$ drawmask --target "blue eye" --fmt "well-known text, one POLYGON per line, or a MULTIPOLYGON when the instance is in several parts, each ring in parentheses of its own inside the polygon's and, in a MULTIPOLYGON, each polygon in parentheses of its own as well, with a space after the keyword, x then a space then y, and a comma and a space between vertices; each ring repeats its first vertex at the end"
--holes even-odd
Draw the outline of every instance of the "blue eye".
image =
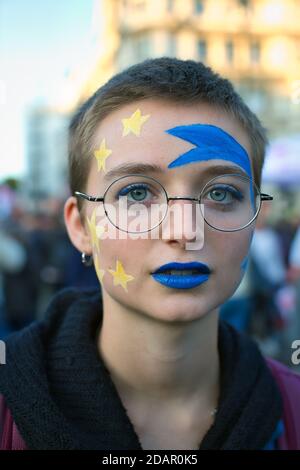
POLYGON ((208 199, 211 201, 218 203, 228 204, 233 203, 236 201, 240 202, 244 200, 244 196, 243 195, 240 191, 236 189, 231 186, 223 185, 219 185, 210 190, 206 193, 209 197, 208 199))
POLYGON ((124 196, 128 196, 129 201, 132 202, 145 202, 148 194, 150 192, 148 187, 144 184, 133 184, 121 189, 118 193, 117 197, 124 196))

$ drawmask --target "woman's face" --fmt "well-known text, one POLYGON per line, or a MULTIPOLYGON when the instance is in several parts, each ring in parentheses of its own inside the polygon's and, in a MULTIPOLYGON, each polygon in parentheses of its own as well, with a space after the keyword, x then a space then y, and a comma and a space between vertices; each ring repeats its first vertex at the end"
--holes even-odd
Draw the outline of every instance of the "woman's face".
MULTIPOLYGON (((150 236, 150 232, 143 238, 133 237, 122 231, 122 239, 118 238, 118 230, 110 231, 111 225, 105 216, 102 203, 85 202, 86 224, 91 235, 96 272, 101 283, 104 300, 108 297, 124 308, 164 321, 185 321, 198 319, 223 304, 234 292, 242 279, 254 226, 235 232, 224 232, 216 230, 200 220, 197 245, 191 230, 191 220, 180 222, 169 214, 161 225, 155 229, 156 237, 150 236), (176 283, 166 283, 168 273, 162 276, 153 276, 153 272, 163 265, 172 262, 184 263, 198 262, 208 266, 209 276, 203 271, 201 280, 194 287, 178 288, 176 283), (117 239, 108 238, 106 233, 117 233, 117 239)), ((158 180, 166 190, 169 196, 197 197, 205 183, 214 176, 212 170, 217 166, 226 165, 253 175, 250 157, 250 145, 248 137, 235 120, 223 112, 205 104, 187 106, 152 100, 143 100, 126 105, 107 116, 100 124, 94 136, 94 153, 85 193, 102 197, 108 185, 119 177, 115 174, 109 177, 109 172, 120 165, 133 163, 156 165, 163 168, 161 172, 142 173, 158 180), (209 178, 204 174, 209 168, 211 172, 209 178), (186 153, 196 148, 196 152, 186 153)), ((200 214, 199 207, 193 202, 181 200, 171 202, 181 210, 185 204, 191 206, 200 214)))

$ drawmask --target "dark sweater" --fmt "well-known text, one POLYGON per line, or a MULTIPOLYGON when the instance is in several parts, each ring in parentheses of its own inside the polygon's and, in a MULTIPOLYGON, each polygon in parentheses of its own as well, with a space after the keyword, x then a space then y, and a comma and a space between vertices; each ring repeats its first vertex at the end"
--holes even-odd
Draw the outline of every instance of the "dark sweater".
MULTIPOLYGON (((97 450, 142 449, 141 444, 119 396, 116 388, 98 352, 96 344, 96 332, 102 321, 102 304, 99 290, 76 291, 69 289, 61 292, 52 300, 44 319, 7 338, 7 356, 6 365, 0 367, 0 391, 4 396, 19 430, 29 449, 93 449, 97 450)), ((201 449, 259 449, 264 447, 272 436, 282 412, 280 394, 264 360, 253 342, 239 334, 228 325, 220 322, 219 335, 219 349, 221 364, 221 394, 215 423, 204 438, 200 446, 201 449)))

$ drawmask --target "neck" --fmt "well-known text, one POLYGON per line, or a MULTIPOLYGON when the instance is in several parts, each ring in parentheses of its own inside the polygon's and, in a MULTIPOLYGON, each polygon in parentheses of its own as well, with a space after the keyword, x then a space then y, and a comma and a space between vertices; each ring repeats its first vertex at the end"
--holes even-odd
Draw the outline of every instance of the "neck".
POLYGON ((176 404, 201 402, 203 406, 212 409, 216 407, 219 391, 219 360, 217 343, 218 337, 218 310, 214 310, 202 318, 189 322, 165 322, 125 308, 104 294, 103 299, 103 321, 98 340, 98 350, 119 392, 125 396, 148 403, 161 403, 176 404))

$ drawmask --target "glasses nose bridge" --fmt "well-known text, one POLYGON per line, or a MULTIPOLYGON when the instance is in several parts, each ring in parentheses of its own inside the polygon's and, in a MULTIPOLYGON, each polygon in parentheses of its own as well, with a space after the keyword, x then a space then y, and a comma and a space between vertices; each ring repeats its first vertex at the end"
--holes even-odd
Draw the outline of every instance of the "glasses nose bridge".
POLYGON ((166 218, 167 222, 161 228, 163 234, 168 233, 167 238, 178 240, 182 240, 186 243, 191 243, 196 240, 202 240, 204 231, 204 219, 200 212, 200 219, 197 214, 197 206, 190 204, 195 202, 199 204, 199 198, 187 196, 177 196, 169 197, 166 193, 167 199, 166 218), (177 207, 169 204, 170 201, 189 201, 188 207, 184 204, 177 207))
POLYGON ((167 197, 168 203, 170 202, 168 201, 176 200, 174 201, 181 200, 186 200, 199 202, 199 198, 188 197, 184 197, 176 196, 174 197, 167 197))
MULTIPOLYGON (((170 206, 170 201, 175 201, 175 209, 176 207, 176 201, 184 201, 189 201, 189 205, 194 202, 199 203, 199 198, 189 197, 190 196, 183 197, 179 196, 169 197, 167 195, 167 207, 168 211, 173 209, 170 208, 174 205, 172 203, 170 206)), ((186 203, 184 202, 183 205, 183 207, 186 203)), ((194 207, 194 204, 193 205, 194 207)))

